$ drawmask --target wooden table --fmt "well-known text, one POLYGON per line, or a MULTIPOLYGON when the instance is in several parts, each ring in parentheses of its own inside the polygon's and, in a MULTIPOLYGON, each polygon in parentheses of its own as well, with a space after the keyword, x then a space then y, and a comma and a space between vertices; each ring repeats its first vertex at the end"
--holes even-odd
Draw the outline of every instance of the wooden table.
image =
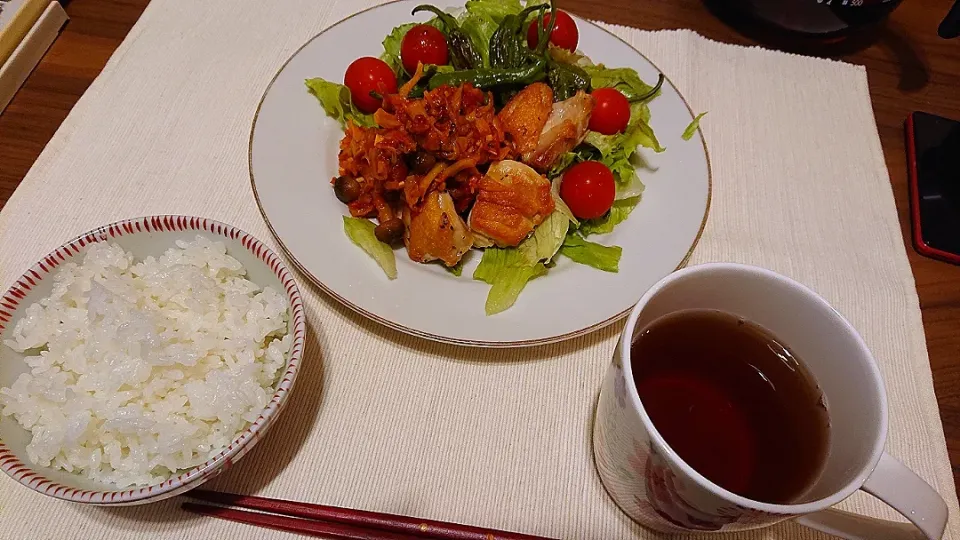
MULTIPOLYGON (((843 55, 842 60, 867 66, 872 100, 911 265, 917 282, 933 374, 955 479, 960 481, 960 268, 918 256, 910 244, 903 123, 909 112, 920 110, 960 119, 960 40, 948 41, 936 37, 936 28, 947 9, 946 0, 909 0, 895 12, 879 42, 860 51, 843 55)), ((0 208, 5 203, 68 113, 101 69, 145 8, 150 0, 75 0, 64 2, 71 21, 31 77, 0 118, 0 208)), ((561 6, 588 18, 647 29, 691 28, 712 39, 734 43, 753 44, 710 15, 699 0, 558 0, 561 6)))

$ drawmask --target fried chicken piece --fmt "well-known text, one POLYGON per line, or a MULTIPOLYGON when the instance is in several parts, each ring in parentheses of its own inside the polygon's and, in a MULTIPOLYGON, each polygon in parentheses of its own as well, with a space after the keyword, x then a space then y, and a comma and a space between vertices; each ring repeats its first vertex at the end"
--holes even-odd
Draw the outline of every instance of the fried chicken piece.
POLYGON ((413 261, 424 263, 440 259, 447 267, 456 265, 473 244, 474 238, 461 217, 457 214, 453 200, 448 192, 433 191, 425 196, 420 208, 403 207, 403 220, 406 226, 404 240, 409 256, 413 261))
POLYGON ((538 145, 540 134, 550 115, 553 105, 553 92, 548 85, 538 82, 529 85, 514 96, 503 108, 498 115, 508 141, 512 143, 515 155, 520 156, 525 161, 532 156, 538 145))
POLYGON ((579 90, 574 96, 566 100, 553 104, 551 112, 540 132, 535 150, 528 155, 523 156, 524 161, 538 170, 543 171, 547 170, 560 155, 571 150, 581 142, 586 135, 589 121, 594 105, 593 97, 579 90))
POLYGON ((528 236, 536 226, 543 222, 555 208, 551 193, 551 184, 547 179, 525 164, 510 160, 504 160, 491 165, 486 174, 479 182, 477 198, 468 219, 470 227, 477 237, 476 246, 485 247, 494 243, 500 247, 516 246, 528 236))

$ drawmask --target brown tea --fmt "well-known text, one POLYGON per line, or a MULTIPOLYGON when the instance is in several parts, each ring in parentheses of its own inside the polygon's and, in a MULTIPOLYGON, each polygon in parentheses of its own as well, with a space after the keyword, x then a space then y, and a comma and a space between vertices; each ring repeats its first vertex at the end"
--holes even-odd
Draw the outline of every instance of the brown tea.
POLYGON ((655 428, 684 461, 711 481, 732 492, 756 501, 785 504, 797 501, 819 477, 826 458, 829 440, 829 418, 820 388, 800 360, 781 341, 759 326, 728 313, 712 310, 687 310, 668 315, 655 321, 638 336, 632 346, 633 372, 640 399, 655 428))

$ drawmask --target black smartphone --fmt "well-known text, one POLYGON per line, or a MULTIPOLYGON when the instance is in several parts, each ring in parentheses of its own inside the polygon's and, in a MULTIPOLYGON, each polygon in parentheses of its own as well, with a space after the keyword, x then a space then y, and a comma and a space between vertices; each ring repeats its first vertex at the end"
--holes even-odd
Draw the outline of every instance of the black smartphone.
POLYGON ((914 248, 922 255, 960 265, 960 122, 923 112, 913 112, 907 120, 906 125, 911 223, 914 248))

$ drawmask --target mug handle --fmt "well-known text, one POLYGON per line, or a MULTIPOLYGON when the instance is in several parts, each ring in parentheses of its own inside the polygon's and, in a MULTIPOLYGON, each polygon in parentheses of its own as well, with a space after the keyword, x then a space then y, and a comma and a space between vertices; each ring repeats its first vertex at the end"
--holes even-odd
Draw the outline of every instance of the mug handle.
POLYGON ((946 503, 932 487, 899 461, 885 452, 875 469, 861 488, 886 503, 909 520, 912 524, 882 520, 833 509, 816 512, 796 519, 796 523, 848 540, 869 540, 879 538, 891 540, 940 540, 945 530, 948 513, 946 503))

